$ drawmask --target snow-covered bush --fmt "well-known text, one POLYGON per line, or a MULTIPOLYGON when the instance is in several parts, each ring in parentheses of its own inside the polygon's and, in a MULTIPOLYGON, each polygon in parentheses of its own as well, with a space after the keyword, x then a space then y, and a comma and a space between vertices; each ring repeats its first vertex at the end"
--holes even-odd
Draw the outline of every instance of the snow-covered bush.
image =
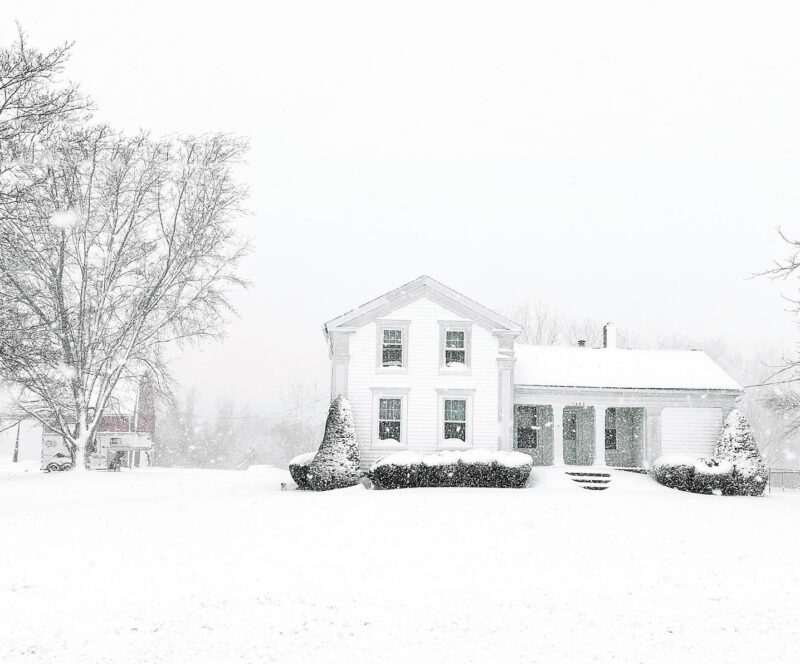
POLYGON ((391 455, 373 464, 369 473, 369 478, 377 489, 390 489, 420 487, 485 487, 520 488, 525 486, 532 468, 532 458, 525 453, 484 450, 465 451, 450 451, 427 455, 404 452, 391 455))
POLYGON ((309 465, 307 476, 310 489, 320 491, 352 486, 359 482, 361 475, 359 471, 359 452, 352 412, 349 402, 344 396, 340 395, 330 405, 323 441, 318 451, 309 465))
POLYGON ((289 461, 289 473, 299 489, 311 489, 308 476, 310 465, 316 455, 316 452, 309 452, 298 455, 289 461))
POLYGON ((735 409, 729 414, 724 423, 720 438, 715 448, 715 458, 723 459, 732 463, 734 468, 734 490, 737 495, 762 495, 767 483, 767 469, 756 444, 752 429, 747 419, 740 411, 735 409))
POLYGON ((733 464, 727 460, 711 458, 701 458, 696 461, 691 491, 701 493, 719 495, 736 495, 733 464))
POLYGON ((652 472, 656 480, 661 484, 668 487, 686 491, 692 491, 695 470, 696 458, 691 456, 675 455, 669 455, 660 457, 653 463, 652 472))

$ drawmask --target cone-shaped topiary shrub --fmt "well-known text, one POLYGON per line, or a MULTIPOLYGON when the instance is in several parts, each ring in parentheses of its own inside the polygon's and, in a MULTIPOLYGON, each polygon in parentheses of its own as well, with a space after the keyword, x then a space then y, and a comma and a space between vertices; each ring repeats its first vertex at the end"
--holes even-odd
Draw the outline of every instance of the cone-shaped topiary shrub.
POLYGON ((715 458, 727 460, 733 464, 734 470, 733 482, 735 493, 739 495, 749 495, 758 496, 764 492, 767 482, 767 469, 756 444, 751 426, 745 416, 738 410, 734 408, 725 420, 720 438, 715 448, 715 458))
POLYGON ((359 469, 359 452, 351 407, 345 396, 338 395, 330 406, 323 440, 317 453, 308 468, 307 478, 311 489, 321 491, 352 486, 358 483, 361 475, 359 469))

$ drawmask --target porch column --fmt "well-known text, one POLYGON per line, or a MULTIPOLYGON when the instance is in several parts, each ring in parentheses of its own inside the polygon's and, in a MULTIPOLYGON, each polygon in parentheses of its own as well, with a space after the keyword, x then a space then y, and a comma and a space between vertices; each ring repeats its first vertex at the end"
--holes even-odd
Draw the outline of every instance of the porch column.
POLYGON ((661 455, 662 435, 662 407, 646 407, 646 415, 645 454, 644 465, 648 468, 652 466, 653 461, 661 455))
POLYGON ((564 408, 562 404, 552 404, 553 420, 553 451, 554 457, 553 464, 557 466, 564 464, 563 428, 563 410, 564 408))
POLYGON ((605 420, 607 407, 603 406, 595 406, 595 444, 593 465, 598 466, 606 466, 605 453, 605 420))
POLYGON ((331 382, 331 401, 340 395, 347 396, 348 390, 348 381, 350 353, 349 353, 350 331, 330 331, 331 382))
POLYGON ((516 360, 514 354, 514 340, 519 333, 515 331, 497 331, 493 332, 498 338, 498 356, 497 360, 498 370, 498 450, 512 450, 514 443, 514 367, 516 360))

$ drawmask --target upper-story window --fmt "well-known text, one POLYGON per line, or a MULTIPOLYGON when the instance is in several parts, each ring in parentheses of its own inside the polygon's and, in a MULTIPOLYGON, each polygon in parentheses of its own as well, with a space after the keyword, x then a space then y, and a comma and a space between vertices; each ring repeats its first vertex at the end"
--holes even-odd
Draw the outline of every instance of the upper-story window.
POLYGON ((440 329, 440 370, 448 372, 469 372, 471 353, 471 323, 467 321, 439 321, 440 329))
POLYGON ((377 321, 377 368, 381 371, 392 372, 407 369, 408 363, 408 343, 409 321, 377 321))
POLYGON ((466 366, 466 359, 465 332, 462 330, 446 330, 445 360, 445 366, 449 367, 454 366, 466 366))
POLYGON ((383 329, 382 359, 382 366, 386 367, 395 366, 403 366, 402 329, 383 329))

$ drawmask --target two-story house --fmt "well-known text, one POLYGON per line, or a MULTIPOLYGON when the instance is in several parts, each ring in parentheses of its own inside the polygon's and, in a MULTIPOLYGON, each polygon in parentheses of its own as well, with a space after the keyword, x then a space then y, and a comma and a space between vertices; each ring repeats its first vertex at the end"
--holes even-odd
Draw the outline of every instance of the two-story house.
POLYGON ((605 326, 603 348, 536 346, 515 343, 521 331, 517 324, 425 275, 324 324, 331 360, 331 395, 347 395, 352 407, 364 467, 396 451, 434 452, 439 450, 483 448, 527 451, 538 465, 609 465, 619 467, 648 467, 657 456, 670 453, 711 454, 725 415, 734 407, 742 388, 703 352, 694 350, 633 350, 617 348, 614 325, 605 326))

